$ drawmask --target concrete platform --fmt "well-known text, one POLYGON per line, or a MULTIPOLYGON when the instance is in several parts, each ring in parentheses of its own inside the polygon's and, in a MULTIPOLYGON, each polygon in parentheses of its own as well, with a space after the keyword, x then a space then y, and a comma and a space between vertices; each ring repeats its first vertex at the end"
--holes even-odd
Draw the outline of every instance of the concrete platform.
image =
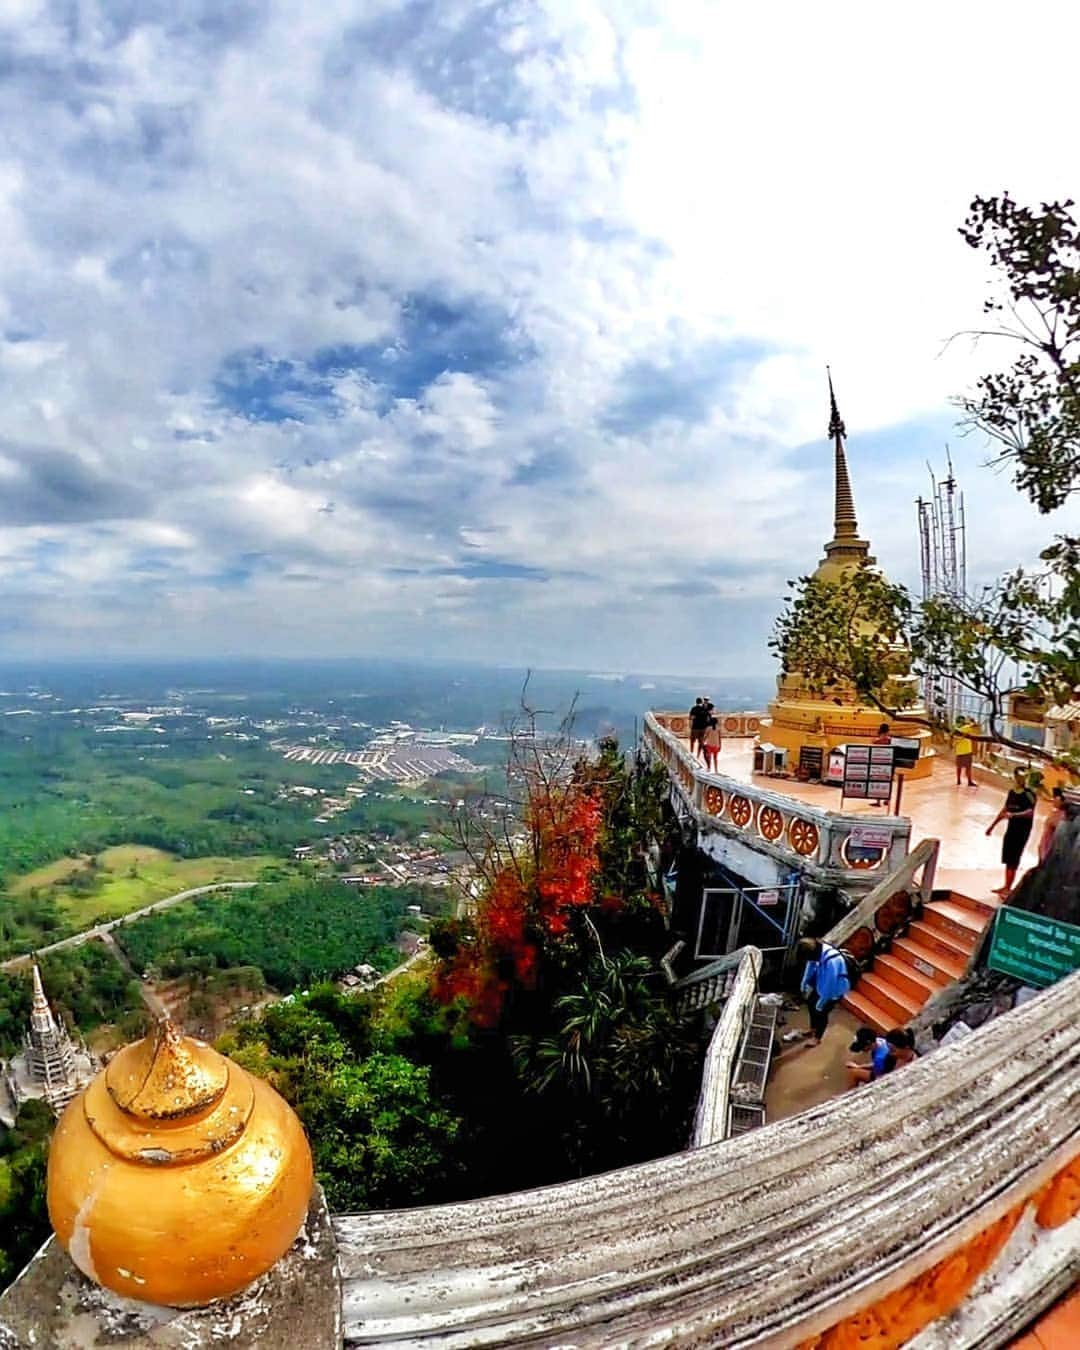
MULTIPOLYGON (((940 838, 939 873, 964 874, 969 890, 958 884, 955 889, 982 899, 1004 880, 1000 860, 1004 822, 988 838, 985 832, 1004 802, 1008 785, 984 780, 976 788, 956 787, 953 762, 941 756, 935 764, 935 772, 927 779, 905 782, 900 812, 911 819, 913 844, 926 837, 940 838)), ((889 811, 864 800, 844 798, 842 808, 839 788, 752 773, 753 747, 748 739, 725 741, 720 753, 716 770, 744 782, 763 786, 821 808, 877 816, 885 816, 889 811)), ((1037 808, 1033 831, 1021 864, 1021 872, 1037 863, 1037 842, 1048 807, 1041 801, 1037 808)))
MULTIPOLYGON (((821 1046, 812 1047, 803 1042, 783 1047, 774 1058, 765 1097, 767 1123, 792 1116, 831 1099, 844 1091, 847 1085, 845 1066, 853 1056, 849 1048, 860 1022, 840 1007, 832 1012, 821 1046)), ((793 1029, 809 1030, 808 1011, 804 1007, 794 1012, 784 1011, 785 1024, 780 1030, 781 1034, 793 1029)))

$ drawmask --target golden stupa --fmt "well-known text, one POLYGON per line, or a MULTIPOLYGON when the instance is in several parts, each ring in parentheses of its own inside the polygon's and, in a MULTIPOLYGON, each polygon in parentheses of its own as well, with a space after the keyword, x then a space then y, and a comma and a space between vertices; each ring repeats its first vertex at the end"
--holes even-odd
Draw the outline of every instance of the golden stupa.
MULTIPOLYGON (((933 756, 925 710, 917 696, 917 679, 910 674, 910 655, 903 646, 896 646, 895 674, 890 678, 883 701, 894 706, 903 702, 905 710, 892 717, 862 700, 854 687, 830 687, 827 693, 814 689, 802 671, 790 670, 778 677, 777 697, 770 705, 761 738, 787 750, 791 769, 798 769, 803 746, 813 748, 826 763, 830 751, 848 743, 872 742, 883 723, 888 725, 890 735, 919 741, 919 758, 913 768, 899 771, 907 778, 923 778, 932 772, 933 756)), ((828 433, 834 444, 835 501, 833 534, 813 575, 819 581, 837 583, 857 567, 877 565, 868 543, 859 533, 845 450, 846 429, 838 409, 829 375, 830 416, 828 433)))
POLYGON ((47 1184, 48 1212, 59 1241, 84 1275, 118 1293, 148 1302, 180 1307, 199 1306, 239 1291, 272 1266, 292 1245, 305 1219, 314 1182, 310 1149, 298 1118, 275 1090, 202 1042, 183 1035, 167 1020, 145 1039, 124 1047, 62 1115, 50 1149, 47 1184))

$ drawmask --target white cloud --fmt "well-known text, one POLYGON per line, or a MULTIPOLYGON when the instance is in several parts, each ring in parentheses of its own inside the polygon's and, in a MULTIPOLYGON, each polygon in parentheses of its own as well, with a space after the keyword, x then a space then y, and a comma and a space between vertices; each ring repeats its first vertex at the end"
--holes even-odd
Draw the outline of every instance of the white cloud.
MULTIPOLYGON (((1005 5, 909 6, 901 16, 840 2, 825 15, 797 3, 751 9, 701 3, 381 4, 148 6, 134 28, 100 0, 72 28, 47 4, 0 8, 14 62, 0 98, 8 138, 0 175, 0 462, 9 499, 0 527, 0 575, 19 622, 11 640, 31 651, 422 653, 641 668, 768 668, 763 639, 786 578, 814 564, 831 525, 823 367, 830 360, 847 424, 860 519, 890 573, 915 579, 914 500, 949 431, 947 400, 995 355, 946 338, 977 320, 986 270, 955 234, 971 196, 1004 188, 1033 201, 1070 192, 1072 91, 1045 78, 1047 24, 1064 51, 1080 36, 1075 14, 1037 3, 1019 27, 1005 5)), ((981 464, 984 448, 953 442, 970 509, 973 570, 985 574, 1029 555, 1051 528, 981 464)))

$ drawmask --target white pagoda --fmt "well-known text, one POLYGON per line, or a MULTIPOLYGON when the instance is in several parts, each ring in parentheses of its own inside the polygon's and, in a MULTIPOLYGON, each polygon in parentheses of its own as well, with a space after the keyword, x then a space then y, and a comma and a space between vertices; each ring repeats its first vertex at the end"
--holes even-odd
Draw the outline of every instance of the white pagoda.
POLYGON ((89 1084, 98 1067, 84 1044, 75 1042, 61 1021, 55 1017, 45 996, 39 968, 35 963, 33 967, 33 997, 29 1029, 24 1039, 24 1050, 1 1068, 0 1080, 5 1091, 0 1091, 0 1119, 10 1126, 23 1103, 32 1099, 44 1100, 58 1116, 72 1099, 89 1084))

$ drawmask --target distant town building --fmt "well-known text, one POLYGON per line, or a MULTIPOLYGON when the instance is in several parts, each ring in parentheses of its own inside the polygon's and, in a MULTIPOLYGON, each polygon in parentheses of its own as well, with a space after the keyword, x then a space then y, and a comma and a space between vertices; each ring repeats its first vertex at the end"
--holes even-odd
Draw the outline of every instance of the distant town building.
POLYGON ((39 969, 35 963, 33 967, 33 998, 29 1030, 25 1038, 23 1051, 3 1066, 0 1075, 4 1090, 0 1095, 0 1120, 11 1126, 22 1104, 33 1099, 44 1100, 58 1116, 70 1101, 90 1083, 98 1066, 85 1045, 74 1040, 53 1013, 45 996, 39 969))

